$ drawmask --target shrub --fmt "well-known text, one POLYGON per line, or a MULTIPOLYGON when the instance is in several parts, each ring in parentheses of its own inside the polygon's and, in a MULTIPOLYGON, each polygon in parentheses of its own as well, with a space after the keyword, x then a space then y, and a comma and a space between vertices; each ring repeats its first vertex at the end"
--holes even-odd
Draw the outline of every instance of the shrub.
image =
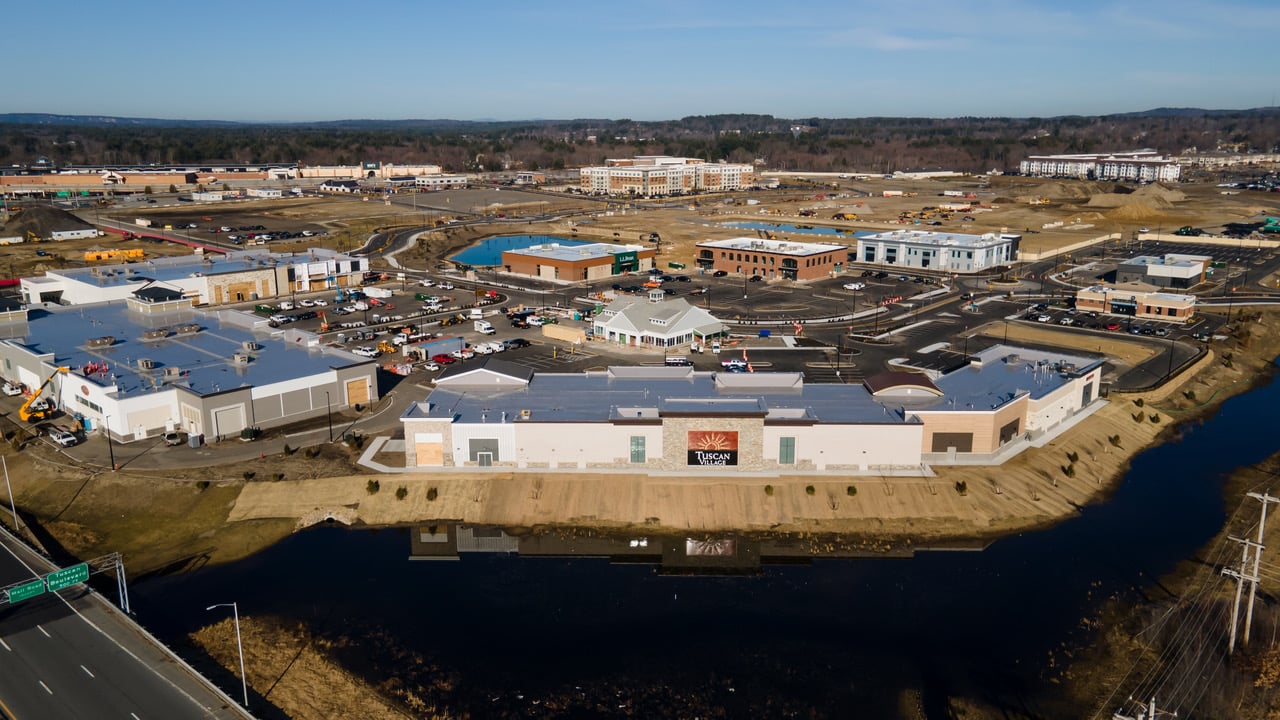
POLYGON ((816 490, 813 485, 806 485, 805 490, 806 494, 811 496, 815 494, 816 490))
POLYGON ((207 489, 210 485, 210 481, 206 480, 201 480, 196 483, 196 489, 202 492, 207 489))
POLYGON ((286 456, 292 455, 297 450, 290 447, 289 443, 285 443, 283 447, 282 453, 286 456))
POLYGON ((1073 451, 1066 454, 1067 458, 1071 464, 1076 463, 1079 459, 1078 453, 1073 451))
POLYGON ((967 485, 966 481, 956 481, 955 485, 955 489, 958 494, 962 496, 967 495, 967 485))
POLYGON ((1144 399, 1142 398, 1137 398, 1133 400, 1133 402, 1137 407, 1143 407, 1144 405, 1144 399))
POLYGON ((774 487, 771 485, 766 485, 764 489, 766 496, 774 496, 774 487))
POLYGON ((256 472, 252 471, 244 471, 242 477, 247 482, 252 481, 256 476, 256 472))
POLYGON ((1143 412, 1139 412, 1131 416, 1135 422, 1141 423, 1145 416, 1143 412))
POLYGON ((438 491, 436 487, 432 487, 427 490, 426 497, 428 501, 433 501, 437 499, 438 495, 438 491))
POLYGON ((1157 413, 1153 413, 1148 416, 1149 421, 1155 424, 1159 423, 1162 417, 1157 413))
POLYGON ((1196 393, 1192 388, 1183 392, 1184 397, 1189 400, 1194 401, 1196 400, 1196 393))
POLYGON ((317 448, 309 448, 304 451, 304 456, 309 459, 314 459, 320 454, 320 450, 317 448))
POLYGON ((1074 464, 1070 464, 1066 466, 1061 466, 1061 469, 1067 477, 1075 477, 1075 471, 1074 464))
POLYGON ((402 501, 406 498, 408 494, 408 490, 405 486, 401 486, 396 489, 395 496, 397 500, 402 501))
POLYGON ((380 489, 380 483, 378 480, 370 479, 366 485, 366 492, 370 495, 376 494, 380 489))
POLYGON ((857 491, 856 487, 852 485, 848 485, 846 489, 846 494, 851 497, 856 495, 857 491))
POLYGON ((1107 437, 1110 444, 1118 448, 1122 448, 1121 441, 1121 436, 1118 434, 1107 437))
POLYGON ((277 482, 282 481, 285 477, 285 473, 278 472, 273 474, 273 481, 277 482))

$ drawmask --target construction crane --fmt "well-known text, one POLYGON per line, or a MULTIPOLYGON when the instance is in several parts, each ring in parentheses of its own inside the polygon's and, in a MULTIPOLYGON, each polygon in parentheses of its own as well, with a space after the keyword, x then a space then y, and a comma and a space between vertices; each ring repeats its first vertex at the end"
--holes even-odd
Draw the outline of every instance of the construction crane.
POLYGON ((53 404, 46 400, 37 403, 42 391, 47 387, 58 374, 69 373, 70 367, 59 366, 44 382, 23 404, 19 410, 19 416, 25 422, 44 420, 53 412, 53 404))

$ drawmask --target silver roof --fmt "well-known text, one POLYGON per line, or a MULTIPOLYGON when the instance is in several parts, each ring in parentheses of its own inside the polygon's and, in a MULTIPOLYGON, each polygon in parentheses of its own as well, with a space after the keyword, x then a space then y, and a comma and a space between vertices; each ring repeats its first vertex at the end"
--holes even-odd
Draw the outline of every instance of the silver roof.
POLYGON ((1025 394, 1039 398, 1103 364, 1100 358, 997 345, 973 356, 976 362, 939 378, 935 383, 945 394, 940 397, 874 399, 862 384, 805 384, 802 373, 725 373, 698 371, 688 367, 619 367, 573 374, 535 373, 528 385, 516 389, 494 387, 492 383, 450 383, 448 387, 437 387, 424 402, 412 404, 402 417, 449 419, 464 423, 497 422, 499 418, 532 422, 605 422, 619 420, 655 420, 666 414, 762 414, 767 420, 846 424, 898 424, 917 421, 911 411, 956 411, 991 410, 1025 394))
POLYGON ((34 354, 52 354, 55 365, 66 366, 82 378, 90 364, 106 365, 105 371, 88 375, 96 384, 119 388, 115 397, 122 398, 163 390, 168 385, 180 386, 202 396, 246 386, 261 386, 322 373, 334 368, 373 363, 347 352, 330 350, 311 342, 316 336, 302 331, 273 330, 253 316, 235 311, 206 312, 188 308, 153 314, 131 311, 127 300, 104 303, 71 307, 55 306, 28 309, 27 321, 0 325, 0 339, 27 347, 34 354), (143 332, 170 330, 162 339, 144 339, 143 332), (107 337, 115 338, 109 345, 96 347, 89 341, 107 337), (253 358, 246 364, 235 363, 233 357, 239 352, 253 358), (146 371, 138 364, 140 359, 150 360, 154 368, 146 371), (198 330, 186 333, 175 332, 181 326, 197 326, 198 330), (165 368, 177 368, 177 376, 165 377, 165 368), (245 342, 257 343, 258 349, 246 350, 245 342))

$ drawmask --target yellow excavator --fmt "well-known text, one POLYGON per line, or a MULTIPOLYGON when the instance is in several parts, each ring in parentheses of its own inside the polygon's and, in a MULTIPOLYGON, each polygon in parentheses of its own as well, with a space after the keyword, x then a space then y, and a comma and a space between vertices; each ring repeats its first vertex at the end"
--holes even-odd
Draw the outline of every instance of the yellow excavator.
POLYGON ((59 366, 44 382, 22 405, 19 410, 19 416, 25 422, 44 420, 52 414, 54 408, 51 402, 40 398, 41 393, 52 381, 59 374, 64 374, 70 371, 70 367, 59 366))

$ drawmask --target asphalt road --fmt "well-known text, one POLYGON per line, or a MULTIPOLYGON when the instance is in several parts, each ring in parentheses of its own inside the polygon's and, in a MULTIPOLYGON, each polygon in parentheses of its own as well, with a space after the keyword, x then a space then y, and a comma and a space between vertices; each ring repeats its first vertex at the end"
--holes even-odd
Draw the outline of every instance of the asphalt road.
MULTIPOLYGON (((0 709, 12 720, 108 719, 137 720, 196 718, 244 718, 248 716, 229 705, 112 612, 101 598, 90 594, 82 584, 54 594, 47 594, 0 609, 0 709)), ((0 582, 6 585, 34 578, 38 574, 26 565, 48 572, 27 550, 16 547, 9 537, 0 535, 0 582)))

